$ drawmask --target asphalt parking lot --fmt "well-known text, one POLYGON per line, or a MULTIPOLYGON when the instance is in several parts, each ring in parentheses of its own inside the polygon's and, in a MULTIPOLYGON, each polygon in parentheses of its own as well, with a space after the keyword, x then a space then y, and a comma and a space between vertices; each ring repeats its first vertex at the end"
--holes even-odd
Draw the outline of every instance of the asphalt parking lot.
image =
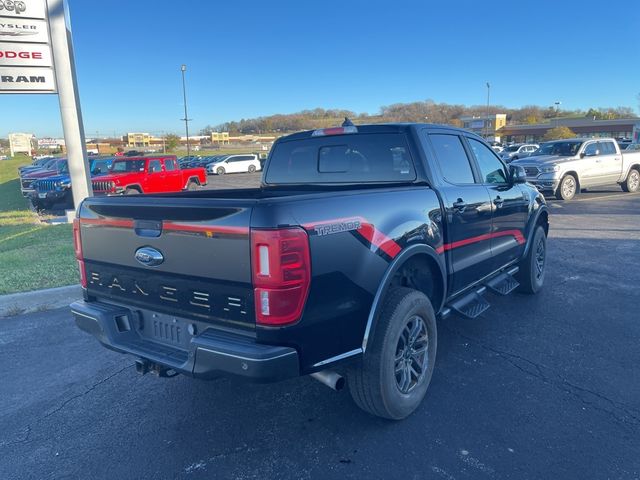
MULTIPOLYGON (((427 397, 415 414, 399 424, 367 416, 354 405, 347 391, 336 393, 306 377, 271 385, 252 385, 226 379, 206 383, 183 377, 164 379, 136 375, 132 359, 103 349, 92 337, 76 329, 66 308, 0 320, 0 479, 86 478, 329 478, 474 479, 491 478, 640 479, 640 326, 638 308, 640 301, 640 196, 612 188, 584 193, 571 202, 550 201, 551 225, 546 286, 538 296, 488 297, 493 307, 475 321, 452 317, 439 323, 439 344, 436 370, 427 397)), ((231 182, 245 185, 244 174, 210 178, 210 189, 231 182)), ((251 175, 250 182, 259 182, 259 175, 251 175)))

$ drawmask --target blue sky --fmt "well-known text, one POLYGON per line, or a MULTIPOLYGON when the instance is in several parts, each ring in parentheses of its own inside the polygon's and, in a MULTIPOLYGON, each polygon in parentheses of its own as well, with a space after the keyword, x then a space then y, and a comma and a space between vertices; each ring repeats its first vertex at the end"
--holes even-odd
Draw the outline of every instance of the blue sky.
MULTIPOLYGON (((428 99, 447 103, 482 104, 486 101, 486 80, 491 83, 491 103, 515 107, 527 104, 552 105, 558 99, 566 109, 624 105, 638 110, 640 66, 637 61, 639 43, 640 9, 630 0, 607 4, 600 1, 563 2, 545 0, 526 2, 504 1, 356 1, 342 0, 267 2, 241 1, 104 1, 69 0, 81 100, 87 136, 140 131, 183 131, 180 64, 186 63, 189 113, 193 130, 230 120, 323 107, 375 113, 382 105, 428 99)), ((57 96, 25 95, 0 95, 0 137, 12 131, 34 132, 39 136, 62 135, 57 96)))

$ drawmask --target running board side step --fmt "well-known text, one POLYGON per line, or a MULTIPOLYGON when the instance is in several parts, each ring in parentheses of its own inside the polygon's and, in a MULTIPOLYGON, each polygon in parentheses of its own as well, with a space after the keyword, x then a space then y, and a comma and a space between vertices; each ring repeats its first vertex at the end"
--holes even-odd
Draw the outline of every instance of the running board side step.
POLYGON ((486 287, 494 293, 500 295, 506 295, 510 293, 518 287, 520 283, 512 276, 518 271, 518 267, 514 267, 516 268, 501 274, 493 278, 486 283, 486 287))
POLYGON ((482 295, 487 289, 483 287, 478 290, 471 292, 454 301, 447 305, 448 307, 467 319, 473 319, 479 316, 490 307, 490 304, 486 301, 482 295))

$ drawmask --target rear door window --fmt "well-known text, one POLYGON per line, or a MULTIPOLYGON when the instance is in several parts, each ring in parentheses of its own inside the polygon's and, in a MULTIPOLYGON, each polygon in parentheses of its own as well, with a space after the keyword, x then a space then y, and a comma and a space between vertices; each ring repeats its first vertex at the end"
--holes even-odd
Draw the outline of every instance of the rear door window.
POLYGON ((405 136, 401 134, 366 134, 342 135, 287 141, 276 144, 271 157, 265 183, 272 184, 326 183, 402 182, 415 180, 416 174, 405 136))
POLYGON ((429 137, 432 145, 435 151, 436 157, 442 176, 447 182, 455 184, 471 184, 475 183, 473 173, 466 153, 461 140, 459 136, 450 134, 430 134, 429 137))
POLYGON ((166 171, 170 171, 177 170, 178 168, 176 164, 176 160, 172 158, 168 158, 164 160, 165 166, 166 171))
POLYGON ((600 148, 601 154, 606 155, 612 155, 617 153, 614 145, 613 142, 607 141, 603 142, 600 142, 600 148))

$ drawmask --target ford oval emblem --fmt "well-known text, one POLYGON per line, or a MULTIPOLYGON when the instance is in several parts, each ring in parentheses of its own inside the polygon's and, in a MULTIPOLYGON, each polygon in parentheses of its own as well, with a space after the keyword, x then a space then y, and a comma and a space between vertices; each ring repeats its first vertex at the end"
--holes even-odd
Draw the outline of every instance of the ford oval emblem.
POLYGON ((164 261, 164 257, 161 252, 151 247, 141 247, 136 251, 135 256, 136 260, 143 265, 148 266, 155 266, 159 265, 164 261))

